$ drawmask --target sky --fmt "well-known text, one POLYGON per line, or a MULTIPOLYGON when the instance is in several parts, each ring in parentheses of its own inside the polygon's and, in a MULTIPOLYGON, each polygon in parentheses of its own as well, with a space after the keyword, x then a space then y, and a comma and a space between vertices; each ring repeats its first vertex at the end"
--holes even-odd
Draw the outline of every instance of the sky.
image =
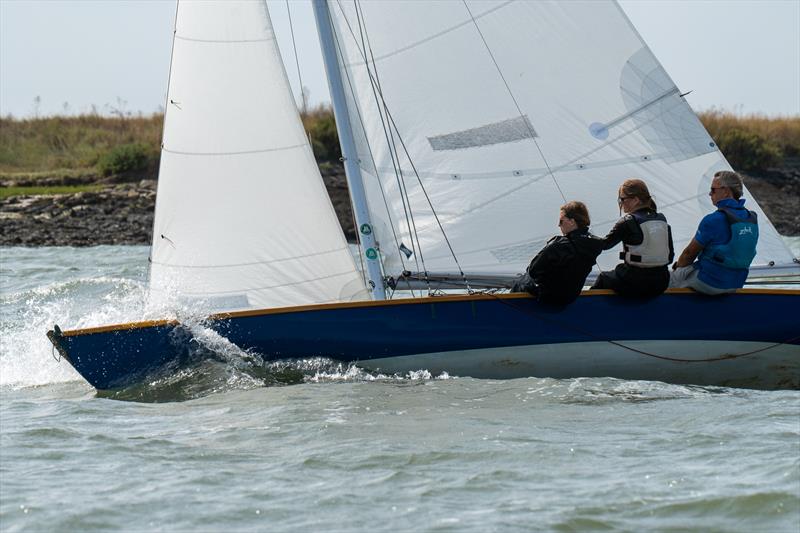
MULTIPOLYGON (((20 117, 83 113, 94 109, 106 115, 117 112, 150 114, 164 109, 176 1, 172 0, 0 0, 0 115, 20 117)), ((800 0, 620 0, 620 4, 682 92, 693 91, 686 97, 696 112, 716 108, 743 114, 757 113, 772 116, 800 116, 800 0)), ((287 5, 291 13, 303 81, 311 105, 328 102, 329 98, 310 0, 290 0, 287 5)), ((292 87, 299 101, 299 85, 288 21, 286 0, 267 0, 292 87)))

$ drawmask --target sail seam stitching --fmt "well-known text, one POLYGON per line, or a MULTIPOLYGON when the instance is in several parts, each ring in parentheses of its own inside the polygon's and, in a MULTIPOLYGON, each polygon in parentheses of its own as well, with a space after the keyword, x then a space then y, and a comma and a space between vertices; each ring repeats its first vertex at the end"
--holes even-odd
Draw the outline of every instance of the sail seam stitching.
POLYGON ((276 37, 257 39, 227 40, 217 39, 203 39, 187 37, 181 36, 176 34, 175 39, 192 42, 209 43, 235 44, 246 43, 254 43, 274 41, 276 37))
POLYGON ((336 253, 348 250, 347 246, 326 251, 313 253, 287 258, 236 264, 214 265, 188 265, 172 264, 155 261, 151 263, 162 266, 172 268, 203 269, 230 268, 270 264, 303 259, 336 253))
POLYGON ((336 273, 312 279, 283 284, 273 285, 258 287, 252 287, 226 291, 215 291, 191 292, 181 291, 180 294, 186 296, 199 296, 246 293, 252 291, 257 291, 271 289, 275 289, 306 284, 352 274, 354 273, 350 270, 344 272, 336 273))
MULTIPOLYGON (((443 36, 470 24, 473 20, 465 20, 464 22, 457 24, 425 38, 412 43, 406 46, 380 56, 372 58, 371 62, 375 63, 412 49, 443 36)), ((482 18, 515 2, 517 0, 509 0, 474 17, 478 19, 482 18)), ((363 63, 354 62, 346 65, 348 67, 359 66, 363 63)))
POLYGON ((200 156, 213 156, 236 155, 242 155, 273 152, 297 149, 307 146, 307 142, 302 144, 273 148, 246 151, 228 152, 191 152, 172 150, 166 148, 162 148, 162 151, 173 154, 181 155, 200 156))

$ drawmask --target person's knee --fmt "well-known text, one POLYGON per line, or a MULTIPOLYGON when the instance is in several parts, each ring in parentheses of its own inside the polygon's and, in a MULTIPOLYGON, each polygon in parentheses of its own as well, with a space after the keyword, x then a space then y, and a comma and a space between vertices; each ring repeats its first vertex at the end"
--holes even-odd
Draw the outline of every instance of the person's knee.
POLYGON ((669 287, 672 288, 682 288, 689 287, 693 279, 696 279, 696 269, 692 264, 684 267, 680 267, 670 272, 669 287))

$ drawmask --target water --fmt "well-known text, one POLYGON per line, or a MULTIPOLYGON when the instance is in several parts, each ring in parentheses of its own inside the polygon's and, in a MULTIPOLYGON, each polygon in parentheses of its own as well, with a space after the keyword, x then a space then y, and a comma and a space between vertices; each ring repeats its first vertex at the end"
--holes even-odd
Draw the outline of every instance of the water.
POLYGON ((204 339, 220 357, 115 393, 96 394, 65 362, 56 362, 43 333, 56 322, 68 328, 142 319, 147 250, 143 247, 2 249, 0 333, 0 531, 183 530, 355 530, 378 531, 615 530, 800 531, 800 392, 706 388, 604 379, 490 381, 418 372, 403 376, 377 376, 317 358, 295 365, 265 366, 217 337, 204 339))

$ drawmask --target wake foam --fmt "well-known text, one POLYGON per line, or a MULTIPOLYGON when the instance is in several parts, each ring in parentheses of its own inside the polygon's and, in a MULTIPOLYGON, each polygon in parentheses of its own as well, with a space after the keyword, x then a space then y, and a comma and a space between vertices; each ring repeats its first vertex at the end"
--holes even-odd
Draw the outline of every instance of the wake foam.
POLYGON ((0 327, 0 385, 15 388, 73 381, 82 379, 66 361, 57 361, 57 355, 45 334, 57 323, 64 329, 80 328, 127 322, 140 318, 145 290, 143 284, 134 280, 106 277, 99 277, 56 282, 3 295, 0 299, 3 311, 0 327))

